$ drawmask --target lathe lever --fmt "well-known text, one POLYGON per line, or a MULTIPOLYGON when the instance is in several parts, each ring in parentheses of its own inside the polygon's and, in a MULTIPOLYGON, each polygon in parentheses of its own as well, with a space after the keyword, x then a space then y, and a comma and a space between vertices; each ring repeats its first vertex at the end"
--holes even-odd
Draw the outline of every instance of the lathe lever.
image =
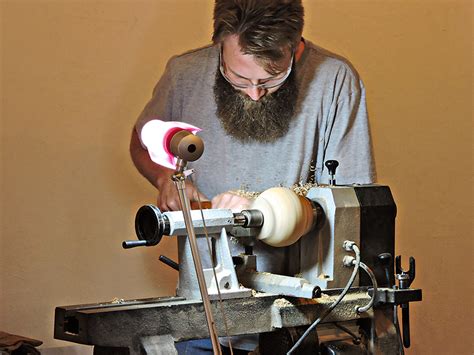
MULTIPOLYGON (((399 282, 399 289, 408 289, 413 281, 415 277, 415 259, 412 257, 409 258, 409 270, 404 270, 401 266, 401 255, 396 256, 396 275, 399 282)), ((405 348, 410 348, 410 333, 409 310, 409 303, 405 303, 400 305, 402 310, 402 316, 403 338, 403 344, 405 348)))
POLYGON ((394 282, 392 256, 390 253, 382 253, 378 255, 378 260, 380 264, 385 272, 385 283, 379 283, 380 286, 384 287, 392 287, 395 281, 394 282))
POLYGON ((160 255, 159 258, 159 260, 168 266, 172 268, 177 271, 179 271, 179 264, 173 260, 169 258, 164 255, 160 255))
POLYGON ((335 160, 327 160, 325 163, 326 168, 327 166, 329 177, 330 175, 329 184, 331 186, 332 186, 336 185, 336 181, 335 176, 337 167, 339 166, 339 162, 335 160))
POLYGON ((127 240, 122 242, 122 246, 124 249, 128 249, 136 247, 144 246, 148 246, 148 242, 145 240, 127 240))

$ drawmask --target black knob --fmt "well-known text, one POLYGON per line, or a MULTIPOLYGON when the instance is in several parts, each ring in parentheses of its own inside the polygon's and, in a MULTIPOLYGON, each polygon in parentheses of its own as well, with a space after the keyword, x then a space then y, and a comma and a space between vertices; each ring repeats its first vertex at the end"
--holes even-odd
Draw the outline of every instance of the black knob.
POLYGON ((382 253, 378 255, 378 258, 379 262, 383 268, 385 273, 386 284, 380 286, 392 287, 395 283, 393 271, 393 259, 391 254, 389 253, 382 253))
POLYGON ((326 166, 330 175, 335 175, 337 167, 339 166, 339 162, 335 160, 329 160, 325 162, 325 166, 326 166))
POLYGON ((339 162, 335 160, 328 160, 325 162, 325 166, 327 167, 329 175, 330 175, 329 185, 331 185, 332 186, 336 184, 335 173, 336 175, 336 170, 339 165, 339 162))

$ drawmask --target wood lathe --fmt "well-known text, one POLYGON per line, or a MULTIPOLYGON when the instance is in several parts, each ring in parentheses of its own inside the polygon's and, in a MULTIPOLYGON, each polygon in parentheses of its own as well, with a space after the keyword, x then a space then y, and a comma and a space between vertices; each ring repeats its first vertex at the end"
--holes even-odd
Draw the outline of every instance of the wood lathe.
MULTIPOLYGON (((400 256, 395 258, 395 227, 396 207, 389 187, 380 185, 336 185, 336 161, 325 163, 332 174, 327 185, 314 186, 303 196, 297 195, 292 189, 280 187, 272 188, 260 194, 248 209, 237 212, 225 209, 214 209, 162 212, 154 205, 144 205, 136 213, 135 228, 138 240, 124 241, 123 248, 157 246, 164 236, 177 237, 179 261, 163 260, 180 273, 176 295, 160 298, 57 307, 55 313, 54 338, 95 346, 97 354, 109 352, 120 354, 176 354, 175 342, 210 337, 213 331, 219 336, 260 334, 259 354, 401 354, 410 344, 408 304, 421 299, 422 290, 409 288, 415 276, 415 261, 410 257, 410 268, 403 270, 400 256), (292 247, 293 275, 274 274, 258 268, 258 254, 253 247, 258 239, 273 248, 292 247), (207 239, 211 248, 200 256, 209 259, 210 265, 197 272, 193 239, 207 239), (232 256, 230 239, 243 243, 246 252, 232 256), (402 322, 398 320, 398 307, 402 307, 402 322)), ((188 160, 195 159, 196 138, 185 133, 170 143, 177 158, 177 176, 184 179, 189 173, 185 168, 188 160), (192 146, 192 156, 185 151, 192 146)))

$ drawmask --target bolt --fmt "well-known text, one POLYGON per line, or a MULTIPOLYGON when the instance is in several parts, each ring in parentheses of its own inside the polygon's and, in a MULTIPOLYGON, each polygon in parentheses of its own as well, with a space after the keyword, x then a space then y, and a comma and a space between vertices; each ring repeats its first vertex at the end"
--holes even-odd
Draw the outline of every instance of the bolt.
POLYGON ((344 266, 349 267, 353 265, 355 261, 355 258, 352 256, 345 255, 347 256, 344 256, 343 260, 343 264, 344 266))
POLYGON ((352 241, 347 240, 343 242, 343 247, 346 251, 350 251, 353 250, 353 247, 356 243, 353 241, 352 241))

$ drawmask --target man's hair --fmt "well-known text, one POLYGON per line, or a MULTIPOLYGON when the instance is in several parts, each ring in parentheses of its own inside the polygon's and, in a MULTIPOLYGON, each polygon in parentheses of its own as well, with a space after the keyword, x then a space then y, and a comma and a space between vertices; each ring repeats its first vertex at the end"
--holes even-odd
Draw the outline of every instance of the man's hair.
POLYGON ((304 10, 301 0, 216 0, 214 11, 214 31, 212 39, 215 44, 221 43, 228 35, 238 35, 239 43, 243 53, 253 55, 263 62, 267 64, 281 60, 289 51, 294 52, 301 38, 304 22, 304 10))

